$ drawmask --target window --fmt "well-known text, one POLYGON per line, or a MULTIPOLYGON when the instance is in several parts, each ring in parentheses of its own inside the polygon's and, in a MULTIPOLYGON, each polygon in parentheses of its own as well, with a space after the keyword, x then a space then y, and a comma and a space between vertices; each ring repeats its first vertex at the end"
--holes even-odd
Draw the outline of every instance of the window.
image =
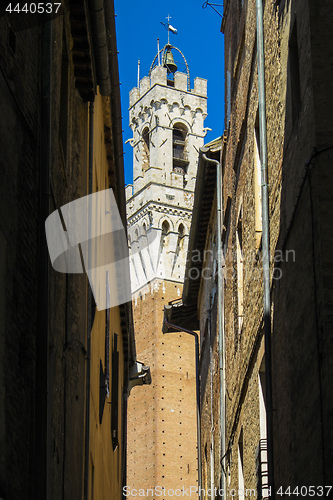
POLYGON ((106 310, 105 338, 105 358, 104 360, 105 366, 103 369, 103 363, 100 358, 100 378, 99 401, 99 421, 101 425, 102 421, 106 398, 109 397, 109 352, 110 348, 109 343, 109 336, 110 314, 110 296, 109 275, 107 271, 106 276, 106 299, 108 307, 106 310))
POLYGON ((168 245, 170 226, 169 222, 165 219, 162 224, 162 230, 159 250, 157 264, 159 268, 158 271, 160 276, 162 276, 165 271, 165 269, 163 261, 161 258, 162 252, 166 253, 168 249, 168 245))
POLYGON ((231 114, 231 62, 232 64, 231 57, 231 46, 229 47, 228 58, 227 68, 226 89, 226 130, 228 127, 231 114))
POLYGON ((267 436, 266 431, 266 393, 265 362, 265 357, 263 357, 260 368, 258 376, 259 388, 259 399, 260 421, 260 438, 265 440, 267 436))
POLYGON ((231 206, 232 200, 230 196, 229 196, 227 200, 225 213, 224 214, 223 220, 222 237, 222 241, 224 254, 225 256, 227 252, 228 236, 229 238, 230 228, 231 210, 231 206))
POLYGON ((106 393, 106 397, 109 397, 109 364, 110 342, 109 332, 110 328, 110 293, 109 274, 107 270, 106 275, 106 295, 107 299, 106 304, 107 304, 106 315, 105 338, 105 377, 106 393))
POLYGON ((259 403, 260 429, 260 440, 256 452, 257 487, 258 495, 258 499, 264 498, 268 498, 269 494, 268 489, 268 469, 267 444, 266 421, 266 398, 265 375, 265 358, 264 356, 258 373, 259 403))
POLYGON ((238 496, 239 500, 244 500, 244 471, 243 467, 244 463, 243 450, 244 450, 243 441, 243 429, 241 429, 241 430, 238 443, 238 490, 238 496))
POLYGON ((180 253, 183 248, 184 234, 185 233, 184 226, 182 223, 180 223, 178 229, 178 235, 175 253, 174 252, 174 256, 171 274, 172 275, 175 269, 175 266, 180 253))
POLYGON ((150 153, 149 134, 149 130, 147 126, 143 131, 142 134, 143 145, 142 148, 142 170, 144 171, 148 169, 150 165, 150 153))
POLYGON ((236 250, 237 272, 237 292, 238 314, 238 331, 240 335, 243 323, 243 303, 244 299, 243 268, 243 244, 242 221, 242 207, 241 207, 238 220, 236 234, 236 250))
POLYGON ((262 211, 261 188, 261 172, 260 149, 259 122, 259 114, 257 114, 254 131, 254 187, 255 209, 255 215, 256 249, 260 245, 262 233, 262 211))
POLYGON ((214 490, 214 452, 213 447, 211 444, 210 453, 210 486, 212 493, 214 490))
POLYGON ((178 235, 176 249, 176 254, 178 255, 183 245, 185 229, 184 231, 184 225, 181 223, 178 228, 178 235))
POLYGON ((119 393, 119 362, 118 339, 118 334, 114 333, 113 345, 112 362, 112 382, 111 405, 111 425, 112 441, 113 451, 117 450, 118 444, 118 415, 119 393))
POLYGON ((188 161, 188 154, 186 150, 187 129, 183 124, 179 123, 173 127, 173 171, 181 174, 185 175, 187 171, 188 161))
POLYGON ((102 360, 100 360, 100 376, 99 397, 99 423, 102 424, 102 421, 105 403, 106 395, 106 387, 105 374, 104 372, 102 360))
POLYGON ((167 236, 169 232, 170 228, 170 226, 167 220, 164 220, 162 224, 162 234, 163 236, 167 236))
POLYGON ((237 146, 235 158, 233 168, 234 166, 234 170, 236 178, 236 190, 238 183, 239 179, 245 150, 245 146, 247 138, 247 132, 246 123, 244 119, 241 129, 237 146))

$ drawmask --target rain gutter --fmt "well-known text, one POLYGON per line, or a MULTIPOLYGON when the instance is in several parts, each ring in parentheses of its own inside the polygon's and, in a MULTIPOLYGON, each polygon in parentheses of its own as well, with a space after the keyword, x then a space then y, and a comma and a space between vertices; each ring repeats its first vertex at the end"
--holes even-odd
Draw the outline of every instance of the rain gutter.
MULTIPOLYGON (((125 232, 127 237, 126 203, 125 188, 123 150, 122 123, 119 74, 116 35, 114 4, 113 0, 91 0, 89 4, 92 21, 92 27, 97 43, 94 47, 98 82, 100 94, 110 98, 111 129, 113 142, 113 151, 116 179, 115 196, 125 232)), ((123 399, 124 416, 123 435, 123 459, 122 484, 126 485, 126 449, 127 417, 126 412, 131 368, 136 362, 136 350, 134 333, 132 303, 128 303, 120 305, 121 326, 123 335, 127 337, 128 347, 128 357, 124 361, 124 384, 123 399)))
POLYGON ((187 265, 185 270, 184 287, 183 286, 182 301, 186 306, 190 300, 190 288, 191 280, 189 273, 191 268, 192 254, 196 246, 198 238, 200 218, 201 216, 202 202, 204 191, 204 181, 206 170, 206 162, 202 161, 203 152, 200 148, 199 157, 199 164, 197 174, 196 184, 194 198, 194 203, 192 211, 192 217, 190 235, 189 239, 188 254, 187 265))
MULTIPOLYGON (((122 121, 120 91, 117 45, 116 38, 115 16, 113 0, 105 2, 105 14, 106 30, 108 45, 108 55, 110 82, 110 107, 115 168, 116 172, 116 185, 115 194, 120 214, 126 234, 127 236, 126 201, 125 192, 123 139, 122 134, 122 121)), ((129 336, 129 359, 130 365, 136 362, 136 350, 134 336, 133 322, 132 303, 128 302, 125 306, 126 312, 126 319, 129 336)), ((128 373, 128 382, 129 380, 129 371, 128 373)))
POLYGON ((108 96, 111 91, 111 87, 109 69, 110 68, 109 61, 109 51, 105 19, 105 15, 104 0, 91 0, 89 3, 89 7, 93 37, 94 52, 96 69, 99 88, 101 95, 108 96))
POLYGON ((222 468, 221 479, 221 489, 225 491, 225 426, 225 350, 224 327, 224 277, 223 264, 222 241, 222 230, 223 224, 222 217, 223 217, 222 210, 222 172, 221 163, 217 160, 212 159, 207 157, 206 154, 209 150, 209 148, 202 148, 201 151, 203 160, 216 166, 217 187, 216 191, 217 195, 217 249, 218 281, 218 317, 219 351, 219 363, 220 385, 220 422, 221 444, 221 464, 222 468))
MULTIPOLYGON (((85 434, 85 458, 84 481, 84 500, 88 499, 89 464, 90 446, 90 390, 91 368, 91 333, 93 320, 92 315, 92 306, 93 300, 92 291, 88 282, 87 287, 87 300, 88 304, 87 315, 87 354, 86 377, 86 411, 85 434)), ((93 153, 94 131, 94 101, 91 101, 89 105, 89 170, 88 195, 92 194, 93 188, 93 153)), ((88 254, 90 259, 91 255, 91 251, 90 248, 88 254)), ((91 220, 91 213, 89 213, 89 220, 91 220)), ((91 240, 89 237, 89 245, 91 244, 91 240)))

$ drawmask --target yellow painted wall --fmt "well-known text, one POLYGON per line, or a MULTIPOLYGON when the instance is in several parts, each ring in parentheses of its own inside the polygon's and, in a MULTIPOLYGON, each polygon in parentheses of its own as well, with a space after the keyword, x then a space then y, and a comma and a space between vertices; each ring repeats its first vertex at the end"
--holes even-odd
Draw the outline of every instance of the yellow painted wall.
MULTIPOLYGON (((106 311, 96 311, 91 336, 91 367, 90 390, 90 404, 89 487, 89 500, 116 500, 121 498, 122 490, 122 414, 124 375, 123 339, 121 331, 119 307, 110 308, 109 375, 110 373, 109 397, 106 397, 101 425, 99 419, 100 377, 100 359, 105 367, 106 311), (119 366, 118 375, 118 439, 119 445, 113 452, 111 429, 111 413, 112 403, 111 399, 112 379, 112 355, 114 334, 118 335, 119 366)), ((108 165, 104 139, 103 98, 98 94, 95 100, 94 123, 94 157, 93 192, 109 189, 108 178, 108 165)))

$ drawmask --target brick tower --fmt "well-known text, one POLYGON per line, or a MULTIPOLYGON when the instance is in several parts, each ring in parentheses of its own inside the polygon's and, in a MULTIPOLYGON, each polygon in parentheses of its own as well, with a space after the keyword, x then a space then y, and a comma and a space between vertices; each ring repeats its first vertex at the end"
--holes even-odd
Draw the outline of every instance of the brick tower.
MULTIPOLYGON (((128 401, 128 433, 127 478, 128 492, 135 488, 139 495, 139 489, 151 489, 148 496, 152 498, 169 498, 176 489, 197 487, 197 446, 195 375, 195 350, 193 338, 185 333, 162 334, 163 306, 181 296, 191 219, 199 149, 203 144, 205 132, 204 120, 207 115, 207 81, 200 78, 194 79, 194 88, 190 89, 190 76, 188 66, 183 54, 169 43, 155 56, 148 75, 141 79, 138 88, 133 88, 130 93, 130 124, 132 131, 134 185, 126 187, 128 231, 129 236, 134 317, 138 358, 151 368, 152 384, 138 389, 134 387, 128 401), (166 488, 158 495, 155 487, 166 488)), ((192 498, 199 497, 193 493, 192 498)))

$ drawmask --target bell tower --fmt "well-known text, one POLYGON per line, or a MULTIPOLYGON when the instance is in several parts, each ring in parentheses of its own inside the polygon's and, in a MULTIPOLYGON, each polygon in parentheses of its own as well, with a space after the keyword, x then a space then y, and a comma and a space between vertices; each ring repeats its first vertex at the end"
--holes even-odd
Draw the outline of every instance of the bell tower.
MULTIPOLYGON (((192 488, 192 498, 199 498, 193 488, 197 487, 197 447, 195 367, 195 347, 192 337, 184 333, 162 334, 163 306, 181 296, 185 267, 198 162, 199 148, 203 146, 205 133, 204 122, 207 115, 207 80, 195 77, 192 89, 188 64, 182 52, 169 41, 156 55, 147 74, 141 79, 138 87, 131 89, 129 112, 133 137, 130 141, 133 148, 133 185, 126 187, 127 213, 134 320, 138 358, 151 367, 152 385, 137 389, 133 388, 128 403, 128 428, 127 483, 129 489, 145 489, 163 487, 170 489, 192 488)), ((158 495, 153 491, 150 498, 166 498, 166 494, 158 495)), ((169 33, 172 27, 168 24, 169 33)))

